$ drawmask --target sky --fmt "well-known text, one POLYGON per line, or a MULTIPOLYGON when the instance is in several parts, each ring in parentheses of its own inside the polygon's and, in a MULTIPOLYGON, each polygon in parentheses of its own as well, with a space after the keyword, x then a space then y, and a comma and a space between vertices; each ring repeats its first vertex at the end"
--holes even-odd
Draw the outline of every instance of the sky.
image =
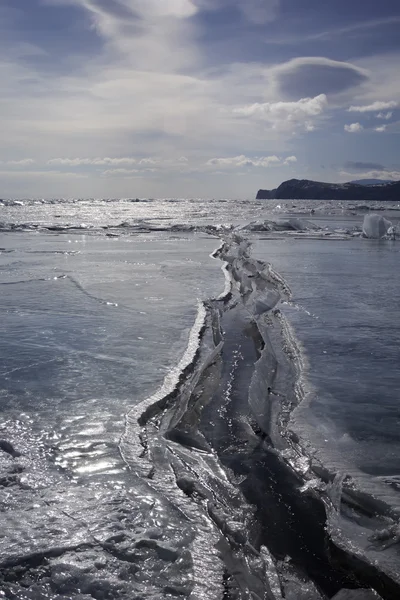
POLYGON ((273 188, 291 177, 340 182, 363 178, 400 179, 400 0, 175 0, 1 0, 0 5, 0 197, 207 197, 252 198, 259 188, 273 188))

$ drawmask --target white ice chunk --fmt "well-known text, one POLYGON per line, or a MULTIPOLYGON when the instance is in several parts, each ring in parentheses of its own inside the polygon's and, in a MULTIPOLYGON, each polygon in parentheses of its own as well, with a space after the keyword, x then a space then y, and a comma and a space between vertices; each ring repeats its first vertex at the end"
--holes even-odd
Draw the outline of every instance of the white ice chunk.
POLYGON ((368 238, 377 239, 384 237, 387 233, 390 227, 392 227, 392 223, 380 215, 374 214, 369 214, 364 217, 363 228, 363 235, 368 238))
POLYGON ((298 231, 315 230, 319 230, 320 228, 319 226, 309 221, 302 219, 292 217, 285 220, 276 221, 278 226, 291 230, 298 231))

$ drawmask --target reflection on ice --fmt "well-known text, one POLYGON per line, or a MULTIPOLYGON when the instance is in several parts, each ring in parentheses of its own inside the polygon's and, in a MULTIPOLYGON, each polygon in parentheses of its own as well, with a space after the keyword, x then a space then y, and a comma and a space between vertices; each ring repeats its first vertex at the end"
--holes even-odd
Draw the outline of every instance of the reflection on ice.
MULTIPOLYGON (((171 370, 186 344, 194 310, 185 314, 185 306, 197 297, 205 297, 199 264, 177 255, 173 261, 164 257, 160 270, 157 260, 137 262, 149 267, 129 285, 133 264, 127 264, 119 289, 115 289, 114 268, 102 271, 104 282, 92 281, 90 269, 81 280, 86 284, 80 288, 54 283, 37 286, 37 299, 43 314, 43 298, 48 295, 46 331, 54 332, 54 343, 33 318, 30 324, 34 346, 22 345, 25 353, 60 353, 60 362, 40 374, 43 388, 31 379, 10 378, 10 389, 27 413, 35 405, 32 427, 44 426, 50 431, 36 435, 27 425, 7 428, 7 435, 22 456, 0 455, 0 473, 4 492, 1 503, 5 537, 0 538, 0 589, 6 585, 8 596, 20 600, 25 597, 60 598, 82 597, 127 600, 138 597, 154 600, 163 597, 218 599, 233 596, 240 586, 251 586, 258 597, 317 600, 323 597, 310 581, 301 581, 292 561, 276 561, 260 543, 260 522, 237 490, 247 490, 265 513, 264 527, 290 539, 298 505, 313 507, 310 498, 327 497, 321 478, 300 483, 311 475, 313 464, 308 456, 291 452, 284 453, 297 478, 277 454, 264 451, 279 436, 272 426, 262 438, 259 430, 282 415, 282 428, 289 414, 278 415, 291 384, 287 369, 281 369, 282 354, 293 360, 291 344, 276 348, 269 338, 280 340, 278 311, 264 321, 264 314, 277 306, 286 287, 284 280, 248 255, 248 245, 237 237, 237 255, 233 255, 228 239, 224 250, 226 283, 223 295, 209 303, 229 305, 231 310, 214 310, 211 323, 202 304, 183 361, 171 370), (138 479, 121 461, 117 447, 123 414, 156 385, 155 378, 168 371, 164 386, 159 393, 132 410, 127 421, 132 437, 126 436, 125 457, 131 466, 135 455, 144 479, 138 479), (183 402, 171 411, 174 390, 183 382, 182 370, 193 376, 194 394, 182 385, 183 402), (196 404, 204 401, 208 440, 192 430, 198 416, 196 404), (196 380, 196 356, 209 351, 211 335, 216 348, 196 380), (223 403, 215 415, 206 402, 217 385, 223 403), (183 274, 186 263, 196 264, 196 276, 187 276, 190 294, 183 296, 183 274), (105 291, 120 310, 106 310, 92 299, 105 297, 105 291), (152 328, 159 315, 148 307, 162 299, 166 315, 152 328), (170 341, 177 329, 186 332, 173 348, 170 341), (168 269, 175 263, 180 276, 169 281, 168 269), (268 403, 265 394, 268 377, 272 385, 268 403), (139 346, 145 357, 131 358, 139 346), (244 470, 233 473, 234 459, 244 470), (148 436, 139 437, 139 421, 148 436), (239 287, 233 286, 228 273, 233 273, 239 287), (200 351, 198 343, 204 332, 205 345, 200 351), (258 411, 255 419, 249 417, 249 408, 258 411), (225 457, 223 464, 211 443, 225 457), (51 432, 52 427, 60 432, 60 440, 51 432), (274 505, 275 485, 280 501, 274 505), (180 288, 171 299, 178 281, 180 288), (285 590, 279 585, 278 570, 285 590), (101 398, 96 393, 107 390, 101 398)), ((261 206, 254 231, 271 232, 270 238, 285 251, 290 233, 299 237, 329 237, 325 228, 292 218, 269 225, 261 206)), ((285 307, 307 321, 307 331, 314 331, 313 313, 302 306, 309 301, 305 293, 301 305, 287 299, 285 307)), ((105 249, 99 244, 94 257, 108 262, 119 241, 105 249)), ((305 509, 306 517, 300 527, 313 529, 314 512, 305 509)), ((20 296, 32 304, 31 282, 20 296)), ((342 227, 339 234, 355 245, 348 230, 342 227)), ((315 428, 316 433, 326 440, 330 432, 315 428)), ((336 352, 332 343, 327 359, 332 362, 336 352)), ((307 551, 306 533, 300 546, 303 554, 307 551)), ((67 260, 85 261, 84 253, 67 260)), ((326 538, 315 543, 319 554, 326 538)), ((324 535, 324 521, 314 530, 324 535)), ((342 436, 338 449, 351 441, 342 436)), ((125 245, 134 244, 127 230, 125 245)), ((145 253, 155 256, 150 242, 145 253)), ((380 547, 373 556, 378 565, 380 547)), ((288 540, 279 542, 287 551, 288 540)), ((343 522, 335 531, 345 531, 343 522)))
MULTIPOLYGON (((88 238, 80 255, 64 256, 69 239, 35 233, 35 239, 10 234, 10 244, 18 245, 19 263, 5 263, 4 280, 20 283, 2 288, 2 309, 7 315, 2 333, 4 370, 11 371, 0 394, 5 418, 0 435, 22 455, 15 457, 0 449, 0 590, 13 600, 88 598, 92 599, 127 600, 138 597, 154 600, 163 597, 188 598, 194 577, 192 557, 188 551, 197 525, 164 497, 162 488, 158 493, 128 470, 117 449, 126 411, 155 388, 167 370, 172 384, 179 377, 181 366, 170 368, 184 352, 196 312, 197 299, 217 294, 221 288, 220 266, 208 256, 215 247, 215 239, 198 238, 192 246, 185 240, 135 239, 127 234, 123 243, 88 238), (163 313, 149 310, 150 303, 156 306, 163 297, 163 313), (71 279, 54 280, 66 273, 71 274, 80 285, 71 285, 71 279), (95 298, 105 298, 119 309, 96 302, 95 298), (14 416, 24 414, 23 422, 14 416)), ((204 527, 205 548, 212 547, 211 533, 204 527)), ((188 352, 197 352, 194 341, 188 352)), ((2 266, 10 257, 4 253, 2 266)))
POLYGON ((81 430, 81 431, 77 432, 77 435, 84 437, 84 436, 91 437, 93 436, 98 435, 104 432, 105 428, 103 423, 98 423, 98 424, 90 426, 90 425, 81 430))
POLYGON ((102 461, 92 462, 94 461, 87 462, 80 466, 74 470, 78 473, 93 473, 102 472, 106 474, 114 473, 122 473, 124 469, 115 469, 115 462, 111 460, 100 460, 102 461))

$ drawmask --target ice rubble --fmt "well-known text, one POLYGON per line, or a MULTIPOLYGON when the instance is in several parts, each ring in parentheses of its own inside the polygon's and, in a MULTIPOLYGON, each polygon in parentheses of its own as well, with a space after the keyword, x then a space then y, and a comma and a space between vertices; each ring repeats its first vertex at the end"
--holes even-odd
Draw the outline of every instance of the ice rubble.
POLYGON ((265 231, 308 231, 314 231, 322 229, 317 225, 309 221, 297 218, 287 218, 289 219, 268 220, 252 222, 242 227, 243 230, 248 231, 260 232, 265 231))
POLYGON ((374 214, 365 215, 362 229, 364 237, 375 239, 378 239, 382 238, 388 234, 393 234, 393 227, 391 222, 380 215, 374 214))

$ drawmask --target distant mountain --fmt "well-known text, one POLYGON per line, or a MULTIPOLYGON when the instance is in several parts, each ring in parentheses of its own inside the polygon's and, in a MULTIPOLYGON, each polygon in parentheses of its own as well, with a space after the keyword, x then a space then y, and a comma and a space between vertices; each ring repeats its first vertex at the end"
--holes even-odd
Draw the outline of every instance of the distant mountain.
POLYGON ((383 183, 379 180, 379 184, 372 184, 368 185, 352 182, 340 184, 328 183, 305 180, 292 179, 282 183, 278 188, 271 190, 264 190, 260 189, 257 194, 257 199, 311 199, 322 200, 326 199, 333 200, 352 200, 395 201, 400 201, 400 181, 395 182, 383 183))
POLYGON ((393 182, 391 180, 371 179, 362 179, 358 180, 354 180, 349 183, 352 183, 362 185, 380 185, 389 183, 393 182))

